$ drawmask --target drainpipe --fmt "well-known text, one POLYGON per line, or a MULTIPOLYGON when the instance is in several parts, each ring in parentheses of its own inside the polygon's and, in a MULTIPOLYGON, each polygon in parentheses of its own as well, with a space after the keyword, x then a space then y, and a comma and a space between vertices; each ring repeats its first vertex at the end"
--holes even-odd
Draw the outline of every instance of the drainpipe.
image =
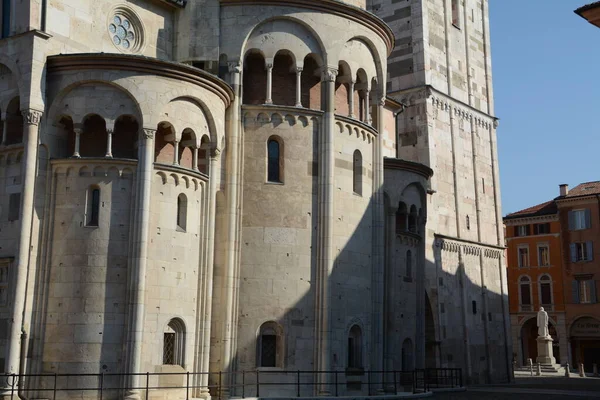
POLYGON ((20 337, 21 341, 20 348, 20 355, 18 383, 18 388, 17 392, 19 399, 24 400, 28 400, 23 390, 24 386, 23 381, 23 376, 25 372, 25 363, 27 343, 27 333, 23 329, 20 337))

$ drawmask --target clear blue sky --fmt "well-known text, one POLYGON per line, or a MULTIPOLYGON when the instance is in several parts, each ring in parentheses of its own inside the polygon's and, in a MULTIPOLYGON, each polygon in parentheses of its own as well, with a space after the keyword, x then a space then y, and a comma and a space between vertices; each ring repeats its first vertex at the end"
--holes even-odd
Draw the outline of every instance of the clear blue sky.
POLYGON ((493 79, 495 100, 495 115, 499 117, 498 140, 503 215, 541 203, 558 196, 560 183, 566 183, 573 187, 582 182, 600 180, 600 30, 575 14, 573 10, 593 0, 584 0, 490 0, 490 19, 493 79))

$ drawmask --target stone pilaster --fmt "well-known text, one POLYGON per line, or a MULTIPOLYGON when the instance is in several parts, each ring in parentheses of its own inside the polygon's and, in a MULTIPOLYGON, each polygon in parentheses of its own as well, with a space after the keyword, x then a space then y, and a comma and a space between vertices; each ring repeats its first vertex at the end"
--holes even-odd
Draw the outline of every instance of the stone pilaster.
MULTIPOLYGON (((137 197, 137 204, 135 220, 138 226, 138 233, 134 240, 133 255, 133 268, 131 278, 131 287, 133 291, 132 302, 129 309, 131 317, 128 339, 129 362, 128 373, 142 373, 142 348, 145 312, 146 274, 149 236, 151 191, 154 157, 154 140, 156 133, 156 129, 148 128, 143 128, 140 133, 139 142, 138 184, 137 197)), ((140 390, 130 390, 126 395, 127 399, 140 400, 140 390)), ((133 387, 140 387, 140 376, 132 376, 129 384, 133 387)))
POLYGON ((19 372, 21 348, 27 335, 24 323, 24 310, 27 286, 27 273, 29 260, 31 239, 31 227, 33 219, 34 203, 34 190, 36 171, 36 165, 39 134, 39 126, 43 113, 33 109, 21 110, 23 118, 23 135, 25 151, 22 167, 22 174, 23 178, 20 217, 20 226, 17 258, 14 271, 14 299, 11 314, 5 363, 5 373, 14 374, 19 372))
MULTIPOLYGON (((324 105, 323 128, 318 148, 319 166, 319 187, 318 214, 320 222, 320 228, 318 233, 317 286, 315 303, 316 307, 316 344, 315 344, 317 359, 315 363, 316 369, 322 371, 327 371, 331 369, 331 326, 329 278, 333 270, 334 262, 333 236, 334 210, 333 206, 334 198, 334 163, 335 159, 334 146, 335 118, 335 83, 338 70, 328 66, 322 72, 322 90, 324 97, 324 105)), ((330 393, 330 379, 329 374, 321 374, 317 377, 319 382, 318 394, 325 395, 330 393)))

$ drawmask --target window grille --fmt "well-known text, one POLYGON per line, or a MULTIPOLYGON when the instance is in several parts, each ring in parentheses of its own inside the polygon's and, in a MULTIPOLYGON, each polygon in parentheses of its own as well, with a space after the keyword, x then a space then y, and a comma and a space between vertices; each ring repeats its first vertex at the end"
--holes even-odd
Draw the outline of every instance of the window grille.
POLYGON ((264 334, 266 335, 262 335, 261 342, 261 367, 276 367, 277 339, 277 335, 264 334))
POLYGON ((163 361, 163 365, 175 365, 175 333, 164 333, 163 361))

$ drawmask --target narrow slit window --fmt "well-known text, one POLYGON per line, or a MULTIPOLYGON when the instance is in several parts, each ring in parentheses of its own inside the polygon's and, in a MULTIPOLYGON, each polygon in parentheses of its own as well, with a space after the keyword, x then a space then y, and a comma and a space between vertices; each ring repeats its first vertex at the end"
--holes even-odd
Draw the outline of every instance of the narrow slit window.
POLYGON ((282 183, 281 168, 281 147, 279 142, 275 139, 270 139, 267 146, 268 148, 268 173, 267 179, 269 182, 282 183))
POLYGON ((362 156, 359 150, 356 150, 353 155, 353 191, 355 194, 362 195, 362 156))
POLYGON ((91 188, 89 195, 88 204, 88 217, 87 226, 99 226, 99 219, 100 197, 100 188, 91 188))
POLYGON ((186 232, 187 222, 187 197, 182 193, 178 195, 177 204, 177 226, 178 230, 186 232))
POLYGON ((1 18, 0 22, 1 26, 0 38, 7 38, 10 34, 10 28, 11 0, 2 0, 1 13, 1 18))
POLYGON ((452 23, 455 27, 460 28, 460 17, 459 4, 459 0, 452 0, 452 23))
POLYGON ((8 221, 15 221, 19 220, 20 216, 20 202, 21 194, 19 193, 12 193, 9 197, 8 221))

